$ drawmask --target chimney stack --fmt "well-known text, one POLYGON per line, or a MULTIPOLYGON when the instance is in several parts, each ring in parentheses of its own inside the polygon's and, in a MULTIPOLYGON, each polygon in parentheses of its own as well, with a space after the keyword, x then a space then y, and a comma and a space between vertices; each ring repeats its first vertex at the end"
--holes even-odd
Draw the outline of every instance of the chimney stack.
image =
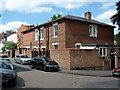
POLYGON ((91 11, 90 13, 89 11, 85 13, 84 16, 86 19, 91 19, 91 11))

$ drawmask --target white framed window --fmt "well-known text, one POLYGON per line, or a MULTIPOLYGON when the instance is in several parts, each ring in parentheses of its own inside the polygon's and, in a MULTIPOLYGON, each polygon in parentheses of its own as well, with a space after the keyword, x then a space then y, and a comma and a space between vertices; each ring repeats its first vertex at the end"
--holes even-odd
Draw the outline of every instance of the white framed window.
POLYGON ((40 30, 40 39, 43 40, 44 38, 44 27, 41 27, 40 30))
POLYGON ((54 23, 56 24, 53 24, 54 30, 54 37, 58 37, 58 23, 54 23))
POLYGON ((99 49, 99 53, 100 57, 106 57, 107 55, 107 51, 106 47, 100 47, 99 49))
POLYGON ((90 37, 97 37, 97 26, 95 25, 90 25, 89 27, 89 31, 90 35, 89 33, 90 37))
POLYGON ((75 48, 80 49, 82 46, 82 44, 80 43, 76 43, 75 46, 75 48))
POLYGON ((37 29, 35 29, 35 41, 38 40, 39 36, 39 30, 37 29))
POLYGON ((58 43, 52 43, 54 49, 58 49, 58 43))

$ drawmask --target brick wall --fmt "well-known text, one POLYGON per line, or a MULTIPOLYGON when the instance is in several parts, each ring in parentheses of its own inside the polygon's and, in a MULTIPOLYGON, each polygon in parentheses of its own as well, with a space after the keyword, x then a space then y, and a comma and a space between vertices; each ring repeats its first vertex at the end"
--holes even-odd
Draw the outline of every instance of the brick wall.
POLYGON ((112 44, 113 46, 114 38, 113 28, 107 26, 97 25, 97 37, 90 37, 89 34, 89 27, 90 23, 88 23, 77 21, 71 20, 67 20, 65 21, 66 25, 65 23, 66 27, 65 31, 66 41, 66 48, 73 48, 75 47, 75 43, 82 43, 97 44, 104 44, 108 43, 106 44, 112 44))
POLYGON ((70 70, 70 51, 66 49, 67 50, 64 49, 62 50, 50 50, 50 58, 56 61, 60 66, 61 67, 65 68, 69 68, 70 70))
MULTIPOLYGON (((106 62, 107 58, 100 58, 99 55, 98 50, 88 50, 72 49, 63 49, 61 50, 50 50, 50 55, 51 59, 55 60, 60 66, 60 67, 72 69, 80 68, 85 67, 101 66, 104 66, 105 69, 104 62, 105 60, 106 62)), ((106 68, 108 68, 107 66, 106 68)))
POLYGON ((70 63, 70 67, 74 69, 75 68, 88 67, 99 66, 103 66, 103 64, 104 58, 100 58, 99 55, 98 51, 99 53, 98 49, 96 50, 87 50, 81 49, 83 50, 77 49, 74 49, 70 50, 70 58, 71 62, 70 63))

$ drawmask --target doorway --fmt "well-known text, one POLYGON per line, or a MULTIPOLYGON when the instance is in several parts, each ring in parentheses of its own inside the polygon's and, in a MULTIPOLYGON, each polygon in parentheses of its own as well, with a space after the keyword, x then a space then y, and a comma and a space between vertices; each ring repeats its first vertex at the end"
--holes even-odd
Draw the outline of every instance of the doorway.
POLYGON ((110 51, 111 63, 111 70, 115 69, 115 49, 113 47, 110 51))

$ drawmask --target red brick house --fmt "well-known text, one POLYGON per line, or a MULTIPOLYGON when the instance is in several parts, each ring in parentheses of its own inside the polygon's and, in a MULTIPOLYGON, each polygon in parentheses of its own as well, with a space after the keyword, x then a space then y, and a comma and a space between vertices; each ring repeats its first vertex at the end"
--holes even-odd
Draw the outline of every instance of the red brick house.
POLYGON ((21 54, 22 52, 23 46, 24 48, 23 44, 24 40, 23 39, 23 34, 20 32, 22 32, 29 29, 34 27, 34 25, 24 25, 22 24, 17 33, 17 40, 18 48, 17 46, 18 50, 17 52, 16 50, 16 54, 21 54))
POLYGON ((39 52, 39 48, 40 46, 41 55, 49 56, 49 57, 59 63, 60 66, 66 68, 72 69, 76 69, 92 67, 102 67, 102 69, 112 69, 118 66, 118 59, 116 62, 115 56, 117 55, 119 46, 115 46, 114 43, 114 26, 109 25, 101 22, 96 21, 91 19, 91 14, 90 12, 86 12, 84 18, 80 17, 73 16, 69 15, 64 16, 55 20, 44 23, 32 28, 28 29, 25 30, 21 32, 23 36, 23 39, 22 48, 27 48, 22 52, 27 54, 30 56, 34 56, 34 50, 39 52), (111 53, 109 52, 113 52, 115 58, 114 59, 111 59, 111 53), (48 51, 47 53, 44 51, 48 51))

